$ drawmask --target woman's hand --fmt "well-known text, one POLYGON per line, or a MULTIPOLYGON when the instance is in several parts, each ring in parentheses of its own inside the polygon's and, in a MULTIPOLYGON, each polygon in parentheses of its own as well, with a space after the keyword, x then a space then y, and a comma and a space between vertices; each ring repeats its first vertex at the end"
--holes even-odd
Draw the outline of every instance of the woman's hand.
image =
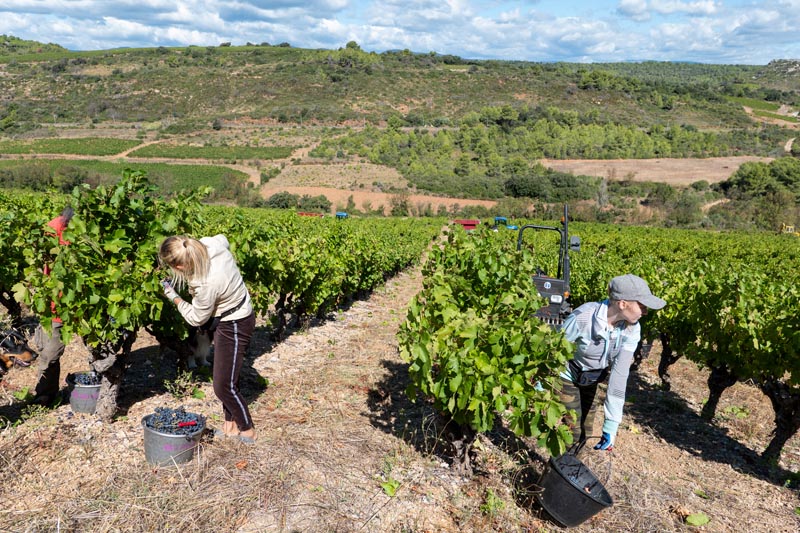
POLYGON ((165 279, 160 282, 164 291, 165 296, 171 301, 174 302, 175 299, 179 297, 178 293, 173 288, 169 279, 165 279))

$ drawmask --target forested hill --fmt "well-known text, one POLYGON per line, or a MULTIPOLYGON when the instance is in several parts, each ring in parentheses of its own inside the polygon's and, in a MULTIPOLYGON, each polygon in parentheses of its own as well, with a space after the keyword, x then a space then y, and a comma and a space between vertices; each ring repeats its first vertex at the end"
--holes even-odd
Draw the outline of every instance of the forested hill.
POLYGON ((31 54, 58 53, 63 53, 68 51, 64 48, 55 44, 44 44, 36 41, 26 40, 7 35, 0 35, 0 55, 5 56, 19 56, 31 54))
POLYGON ((544 113, 551 109, 573 112, 575 121, 598 124, 618 124, 648 128, 656 124, 719 132, 746 129, 755 125, 744 104, 751 100, 800 109, 800 61, 777 61, 761 66, 649 62, 605 64, 538 63, 515 61, 477 61, 433 52, 420 54, 404 51, 367 53, 354 41, 337 50, 298 49, 287 43, 197 47, 69 51, 60 47, 0 35, 0 120, 15 115, 2 126, 5 132, 24 131, 48 122, 161 121, 190 127, 217 119, 246 118, 301 123, 384 124, 394 116, 411 126, 456 126, 464 116, 491 106, 504 106, 544 113))

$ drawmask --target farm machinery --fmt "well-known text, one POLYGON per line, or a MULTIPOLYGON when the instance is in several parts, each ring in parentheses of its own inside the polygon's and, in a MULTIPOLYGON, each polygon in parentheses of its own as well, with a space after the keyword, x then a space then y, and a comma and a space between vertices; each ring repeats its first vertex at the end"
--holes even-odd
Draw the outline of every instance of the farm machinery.
POLYGON ((520 227, 517 242, 517 250, 521 250, 523 242, 523 236, 526 230, 553 231, 559 233, 559 245, 557 271, 555 277, 549 275, 539 267, 533 278, 534 283, 540 296, 546 299, 548 303, 536 311, 535 316, 552 327, 559 327, 567 316, 573 311, 569 300, 570 294, 570 251, 580 251, 580 238, 576 236, 570 236, 568 230, 568 207, 565 203, 560 226, 548 226, 528 224, 520 227))
POLYGON ((784 223, 782 223, 780 234, 785 234, 797 236, 800 236, 800 232, 796 231, 794 225, 788 225, 784 223))

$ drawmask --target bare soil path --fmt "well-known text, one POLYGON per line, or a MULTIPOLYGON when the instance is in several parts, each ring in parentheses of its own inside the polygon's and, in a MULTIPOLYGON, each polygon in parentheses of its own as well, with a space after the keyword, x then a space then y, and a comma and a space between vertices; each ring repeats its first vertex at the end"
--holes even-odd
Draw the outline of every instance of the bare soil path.
MULTIPOLYGON (((507 532, 560 531, 530 499, 547 455, 531 441, 514 437, 500 426, 479 440, 476 477, 465 479, 449 468, 440 421, 427 403, 411 403, 405 395, 407 371, 398 354, 396 333, 412 297, 422 287, 419 267, 398 275, 371 295, 276 343, 265 324, 258 329, 241 380, 260 435, 254 447, 205 437, 195 460, 182 465, 156 468, 145 463, 140 420, 157 406, 179 407, 208 416, 210 427, 219 427, 221 408, 208 382, 198 384, 205 397, 173 396, 167 389, 181 381, 171 354, 161 354, 150 336, 142 332, 134 348, 120 398, 121 416, 114 423, 102 423, 90 415, 73 413, 69 405, 30 414, 14 395, 35 382, 34 369, 14 369, 0 385, 0 415, 8 421, 0 432, 0 521, 5 531, 79 531, 366 532, 507 532)), ((625 419, 613 453, 585 450, 581 456, 613 496, 614 506, 574 529, 580 532, 697 532, 682 522, 688 514, 703 513, 711 519, 702 532, 749 531, 759 533, 794 533, 800 529, 798 490, 784 487, 781 480, 800 471, 800 436, 790 440, 780 465, 771 471, 757 459, 772 430, 770 404, 755 388, 739 383, 724 393, 714 424, 701 421, 698 414, 707 395, 704 373, 683 360, 671 368, 673 391, 665 392, 657 386, 656 370, 658 347, 631 378, 625 419)), ((62 359, 62 375, 86 368, 86 349, 73 341, 62 359)))

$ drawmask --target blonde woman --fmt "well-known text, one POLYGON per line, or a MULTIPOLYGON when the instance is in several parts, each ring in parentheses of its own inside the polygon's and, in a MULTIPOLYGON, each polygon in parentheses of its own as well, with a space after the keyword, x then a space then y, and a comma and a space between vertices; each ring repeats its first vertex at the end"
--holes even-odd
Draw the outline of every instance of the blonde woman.
POLYGON ((224 421, 222 429, 215 432, 215 436, 236 438, 249 445, 255 442, 256 435, 249 410, 238 386, 241 367, 255 327, 255 317, 249 293, 231 252, 229 242, 223 234, 197 240, 186 236, 172 236, 164 240, 159 249, 159 260, 172 271, 172 279, 163 281, 165 296, 176 305, 178 310, 189 325, 212 330, 214 346, 213 377, 214 392, 223 405, 224 421), (187 287, 192 301, 185 301, 177 291, 187 287))

